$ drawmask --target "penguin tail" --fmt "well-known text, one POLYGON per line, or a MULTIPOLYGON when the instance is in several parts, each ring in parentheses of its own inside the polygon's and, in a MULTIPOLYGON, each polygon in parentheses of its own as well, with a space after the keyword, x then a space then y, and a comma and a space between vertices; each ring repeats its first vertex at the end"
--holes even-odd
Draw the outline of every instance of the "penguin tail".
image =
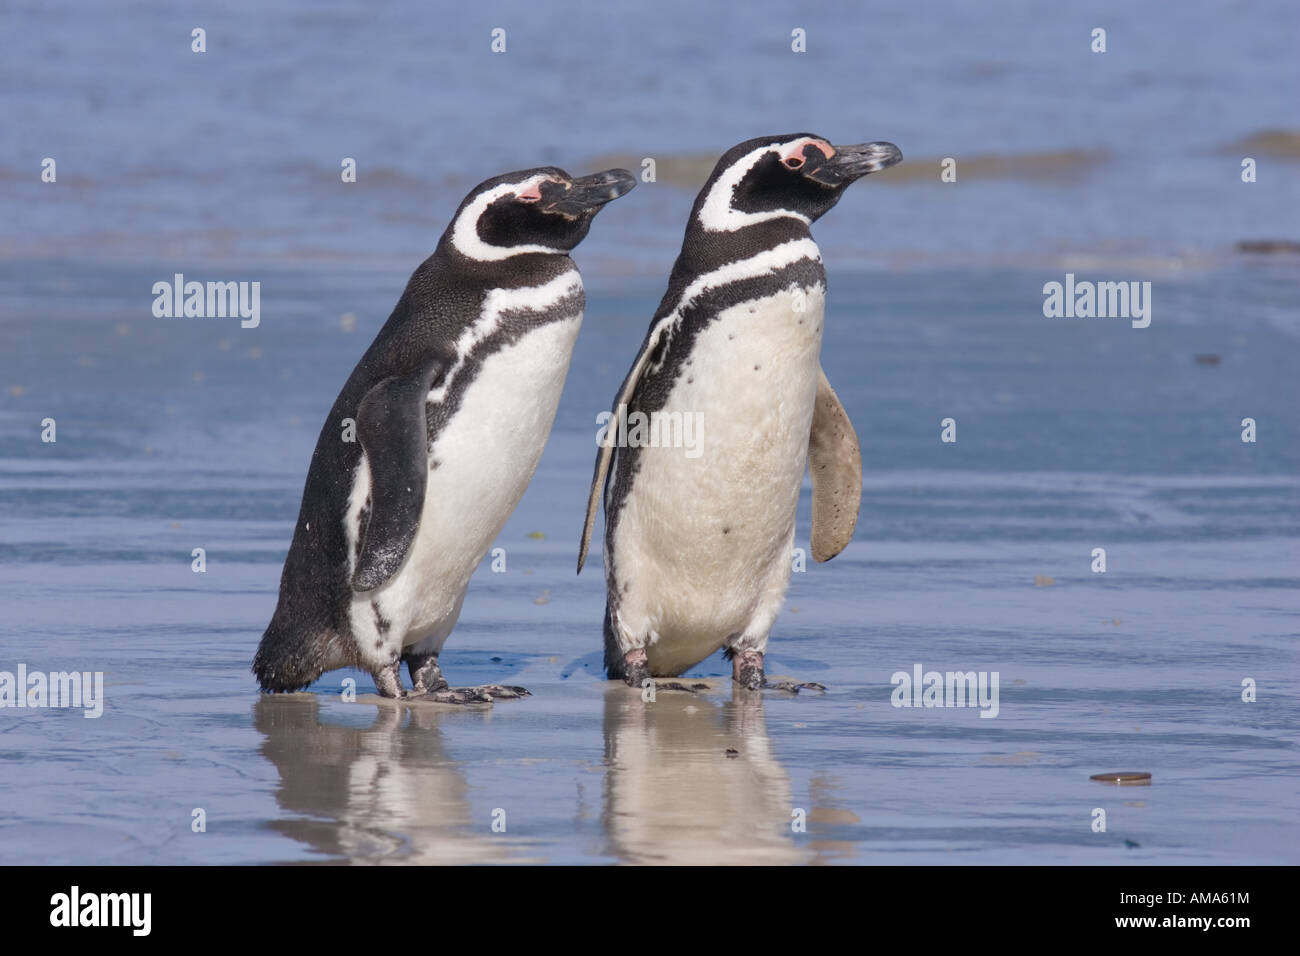
POLYGON ((347 662, 336 662, 332 649, 336 643, 332 635, 303 633, 300 629, 285 625, 278 612, 273 618, 262 638, 252 664, 252 670, 263 691, 271 693, 293 692, 306 689, 326 671, 345 666, 347 662))

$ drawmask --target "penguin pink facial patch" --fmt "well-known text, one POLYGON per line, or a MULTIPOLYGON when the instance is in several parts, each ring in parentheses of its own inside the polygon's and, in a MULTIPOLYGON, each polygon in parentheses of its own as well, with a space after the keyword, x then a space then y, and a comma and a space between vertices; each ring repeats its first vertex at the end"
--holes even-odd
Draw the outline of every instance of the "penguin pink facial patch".
POLYGON ((540 201, 541 197, 540 188, 540 181, 533 181, 524 189, 516 194, 516 198, 520 201, 525 202, 535 202, 540 201))
POLYGON ((781 155, 781 162, 791 169, 796 169, 802 166, 805 162, 803 153, 805 148, 810 145, 822 152, 828 160, 833 154, 835 150, 830 144, 823 140, 812 138, 806 138, 790 144, 781 155))

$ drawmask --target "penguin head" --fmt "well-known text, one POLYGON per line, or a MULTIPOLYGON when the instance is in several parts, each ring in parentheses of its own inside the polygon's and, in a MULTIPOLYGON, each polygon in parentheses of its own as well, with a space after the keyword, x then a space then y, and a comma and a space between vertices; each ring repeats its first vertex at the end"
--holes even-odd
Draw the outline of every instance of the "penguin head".
POLYGON ((902 152, 892 143, 880 142, 836 147, 827 140, 808 132, 788 135, 760 137, 737 145, 722 156, 697 200, 695 218, 706 231, 732 231, 758 222, 788 217, 811 224, 832 208, 848 186, 858 178, 901 162, 902 152))
POLYGON ((526 253, 567 254, 585 237, 597 212, 608 202, 630 191, 637 184, 634 176, 624 169, 612 169, 575 179, 558 167, 540 167, 501 175, 479 185, 464 199, 444 237, 458 253, 476 261, 498 261, 526 253))

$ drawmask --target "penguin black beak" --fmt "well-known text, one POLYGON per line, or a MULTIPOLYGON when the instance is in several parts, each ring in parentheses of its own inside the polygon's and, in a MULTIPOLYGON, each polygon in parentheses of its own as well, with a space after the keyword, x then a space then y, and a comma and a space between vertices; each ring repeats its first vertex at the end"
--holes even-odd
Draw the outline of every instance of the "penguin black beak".
POLYGON ((808 173, 808 178, 825 186, 842 186, 871 173, 887 168, 901 162, 902 154, 898 147, 888 141, 846 146, 836 146, 834 155, 808 173))
POLYGON ((624 169, 612 169, 572 179, 571 186, 546 207, 547 211, 558 212, 566 216, 573 217, 597 210, 605 204, 624 195, 636 186, 636 176, 624 169))

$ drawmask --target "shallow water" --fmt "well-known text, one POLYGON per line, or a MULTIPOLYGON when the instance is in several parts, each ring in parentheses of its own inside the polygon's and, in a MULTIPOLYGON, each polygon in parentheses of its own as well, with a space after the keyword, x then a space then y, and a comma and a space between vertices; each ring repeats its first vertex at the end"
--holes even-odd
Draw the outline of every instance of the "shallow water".
MULTIPOLYGON (((501 536, 507 572, 480 568, 443 660, 453 683, 523 683, 535 696, 479 710, 379 703, 368 675, 334 671, 306 694, 260 698, 247 666, 270 613, 320 415, 397 296, 402 272, 280 269, 267 277, 261 327, 242 331, 236 320, 142 319, 139 288, 161 268, 0 266, 4 388, 0 416, 0 669, 105 671, 103 717, 58 710, 0 710, 0 854, 6 862, 486 861, 1296 863, 1300 454, 1296 430, 1296 273, 1279 265, 1236 268, 1156 282, 1152 327, 1138 331, 1122 320, 1045 320, 1039 274, 1001 271, 832 273, 824 364, 862 438, 866 484, 857 538, 837 560, 796 573, 771 645, 771 671, 827 684, 826 695, 733 694, 720 657, 696 669, 713 687, 696 695, 662 692, 654 703, 599 676, 602 593, 598 554, 580 578, 573 571, 599 412, 615 391, 661 289, 589 276, 587 318, 552 438, 532 486, 501 536), (891 674, 924 669, 999 672, 999 710, 891 707, 891 674), (1087 779, 1107 770, 1151 771, 1152 786, 1119 789, 1087 779), (957 444, 939 442, 940 419, 957 419, 957 444), (1257 419, 1259 442, 1242 444, 1239 421, 1257 419), (1107 573, 1090 572, 1092 548, 1107 548, 1107 573), (1240 702, 1244 677, 1258 681, 1258 703, 1240 702), (40 442, 42 418, 57 420, 57 443, 40 442), (1095 807, 1108 811, 1107 833, 1090 831, 1095 807), (190 570, 194 547, 206 548, 206 572, 190 570), (207 832, 190 832, 193 809, 206 811, 207 832), (356 679, 360 700, 343 702, 344 679, 356 679), (791 832, 794 810, 806 811, 807 832, 791 832), (358 314, 354 332, 340 328, 342 311, 358 314)), ((804 490, 797 543, 806 548, 808 492, 804 490)))

